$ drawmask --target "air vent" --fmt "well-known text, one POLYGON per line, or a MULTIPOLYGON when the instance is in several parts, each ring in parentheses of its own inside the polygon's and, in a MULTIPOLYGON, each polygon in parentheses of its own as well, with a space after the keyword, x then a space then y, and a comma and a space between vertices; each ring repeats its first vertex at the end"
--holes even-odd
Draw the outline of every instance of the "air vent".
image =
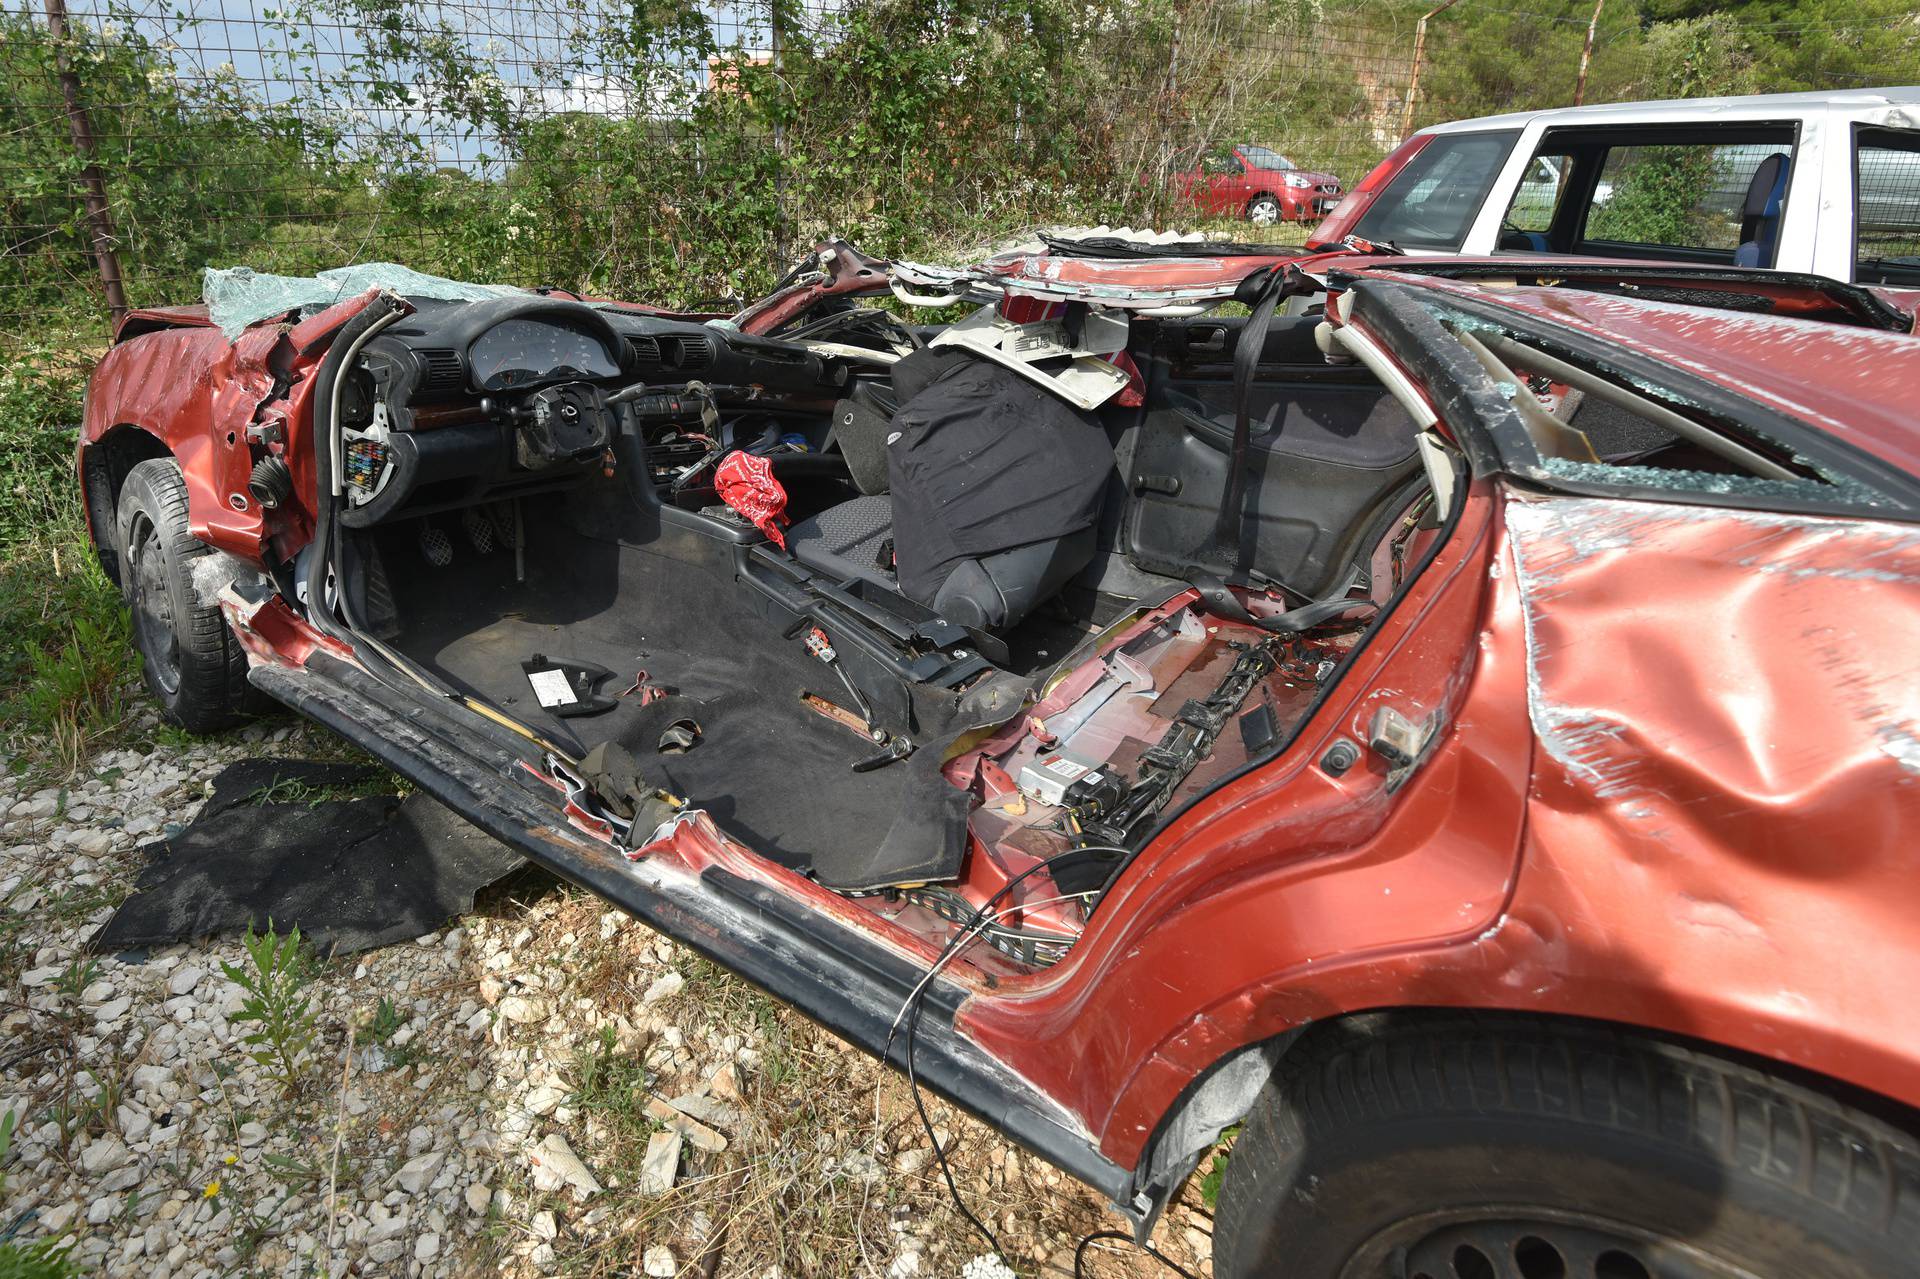
POLYGON ((658 339, 651 335, 628 335, 625 339, 632 363, 638 367, 658 367, 663 361, 661 345, 658 339))
POLYGON ((686 370, 705 368, 713 362, 714 348, 711 338, 703 336, 671 337, 663 344, 668 364, 677 369, 686 370))
POLYGON ((442 348, 418 349, 417 354, 422 372, 420 391, 431 396, 456 393, 464 389, 465 381, 464 363, 456 350, 442 348))

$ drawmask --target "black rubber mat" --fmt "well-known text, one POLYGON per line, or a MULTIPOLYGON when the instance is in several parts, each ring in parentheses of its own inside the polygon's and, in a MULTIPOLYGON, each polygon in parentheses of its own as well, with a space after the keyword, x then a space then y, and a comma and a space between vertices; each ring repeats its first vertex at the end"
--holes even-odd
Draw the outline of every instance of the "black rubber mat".
POLYGON ((371 767, 256 758, 231 765, 214 778, 213 794, 193 822, 173 838, 145 847, 150 859, 131 894, 88 943, 96 951, 117 952, 273 924, 283 933, 296 924, 321 954, 351 953, 422 936, 472 908, 475 892, 522 867, 525 859, 425 795, 364 793, 390 779, 371 767))

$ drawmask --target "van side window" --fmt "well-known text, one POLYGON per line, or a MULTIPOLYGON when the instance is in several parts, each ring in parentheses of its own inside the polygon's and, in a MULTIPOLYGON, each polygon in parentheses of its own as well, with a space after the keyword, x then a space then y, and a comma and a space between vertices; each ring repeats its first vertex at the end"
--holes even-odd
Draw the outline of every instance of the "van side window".
POLYGON ((1579 252, 1605 252, 1608 246, 1624 245, 1684 253, 1689 258, 1761 267, 1773 266, 1790 168, 1791 143, 1741 143, 1729 144, 1685 143, 1610 147, 1599 175, 1579 252))
POLYGON ((1920 131, 1862 128, 1855 133, 1855 169, 1856 173, 1854 279, 1858 283, 1910 286, 1920 286, 1920 131))
POLYGON ((1562 196, 1566 190, 1574 161, 1572 154, 1541 152, 1532 157, 1503 218, 1499 246, 1501 250, 1543 252, 1552 250, 1548 235, 1562 196))

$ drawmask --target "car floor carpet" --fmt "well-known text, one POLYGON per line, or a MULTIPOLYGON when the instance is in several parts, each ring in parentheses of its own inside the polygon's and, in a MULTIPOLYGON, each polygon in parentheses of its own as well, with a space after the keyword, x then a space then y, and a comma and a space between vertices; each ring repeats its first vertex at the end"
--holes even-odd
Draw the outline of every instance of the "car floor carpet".
POLYGON ((523 866, 524 858, 426 796, 364 793, 386 779, 375 767, 252 758, 233 764, 214 777, 212 795, 192 822, 172 838, 144 847, 149 856, 132 893, 88 942, 95 951, 118 952, 272 924, 283 933, 296 925, 321 954, 349 953, 417 938, 472 908, 475 893, 523 866))
MULTIPOLYGON (((558 517, 528 520, 525 582, 515 582, 511 549, 484 554, 458 544, 453 564, 434 569, 404 539, 392 539, 383 552, 400 607, 400 630, 391 643, 451 683, 491 701, 579 756, 601 741, 614 741, 630 752, 648 779, 705 810, 720 827, 749 848, 838 889, 854 890, 954 877, 963 857, 968 795, 943 780, 937 748, 866 773, 851 767, 879 750, 860 733, 805 708, 802 690, 843 703, 848 700, 835 674, 750 607, 723 546, 698 537, 638 546, 576 532, 558 517), (594 716, 563 718, 541 710, 521 663, 536 655, 603 666, 615 673, 602 690, 617 696, 614 709, 594 716), (682 755, 658 750, 664 728, 683 717, 699 725, 698 742, 682 755), (638 696, 617 697, 641 672, 674 695, 645 707, 638 696)), ((916 696, 917 742, 946 741, 957 731, 952 694, 916 696)))

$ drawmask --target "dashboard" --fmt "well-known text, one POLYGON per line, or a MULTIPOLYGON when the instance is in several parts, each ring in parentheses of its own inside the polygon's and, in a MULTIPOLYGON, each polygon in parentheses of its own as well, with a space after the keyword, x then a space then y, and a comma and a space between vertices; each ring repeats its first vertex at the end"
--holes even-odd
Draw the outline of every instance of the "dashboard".
POLYGON ((603 338, 549 318, 510 318, 499 321, 474 340, 467 354, 468 376, 475 390, 491 393, 517 390, 564 379, 601 379, 619 376, 621 368, 609 355, 603 338))

